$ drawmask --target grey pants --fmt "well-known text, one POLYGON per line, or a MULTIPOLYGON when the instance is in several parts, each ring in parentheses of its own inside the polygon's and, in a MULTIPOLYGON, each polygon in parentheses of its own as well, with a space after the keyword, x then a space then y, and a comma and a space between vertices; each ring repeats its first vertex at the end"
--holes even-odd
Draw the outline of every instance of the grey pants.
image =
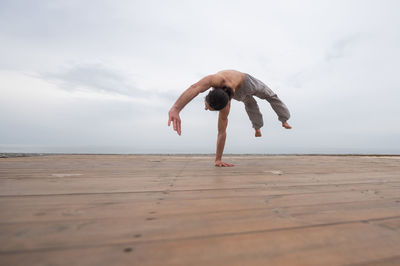
POLYGON ((257 96, 258 98, 267 100, 270 104, 272 108, 278 116, 278 119, 282 122, 286 122, 290 117, 290 112, 286 106, 279 98, 269 87, 259 80, 247 74, 246 75, 245 80, 239 89, 235 92, 234 99, 244 102, 246 111, 252 123, 254 129, 260 129, 263 125, 263 119, 257 103, 253 96, 257 96))

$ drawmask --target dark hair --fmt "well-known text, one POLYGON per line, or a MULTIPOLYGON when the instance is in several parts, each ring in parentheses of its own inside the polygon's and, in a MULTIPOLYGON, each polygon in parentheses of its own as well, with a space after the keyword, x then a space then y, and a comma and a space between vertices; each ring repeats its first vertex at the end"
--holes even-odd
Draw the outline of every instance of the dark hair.
POLYGON ((207 103, 209 104, 212 109, 216 110, 220 110, 224 108, 228 103, 229 101, 233 96, 233 92, 232 88, 224 86, 225 87, 219 88, 214 88, 216 89, 210 91, 206 98, 207 103))

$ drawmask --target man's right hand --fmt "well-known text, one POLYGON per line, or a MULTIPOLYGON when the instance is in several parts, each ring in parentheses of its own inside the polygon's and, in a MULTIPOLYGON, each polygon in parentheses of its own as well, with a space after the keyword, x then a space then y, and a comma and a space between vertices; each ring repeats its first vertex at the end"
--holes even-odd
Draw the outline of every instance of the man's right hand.
POLYGON ((215 162, 215 166, 218 167, 233 167, 234 165, 230 163, 226 163, 221 161, 222 160, 216 160, 215 162))
POLYGON ((170 126, 172 120, 173 125, 173 129, 179 134, 177 135, 181 135, 181 120, 179 115, 179 111, 177 111, 174 107, 170 109, 169 113, 169 117, 168 126, 170 126))

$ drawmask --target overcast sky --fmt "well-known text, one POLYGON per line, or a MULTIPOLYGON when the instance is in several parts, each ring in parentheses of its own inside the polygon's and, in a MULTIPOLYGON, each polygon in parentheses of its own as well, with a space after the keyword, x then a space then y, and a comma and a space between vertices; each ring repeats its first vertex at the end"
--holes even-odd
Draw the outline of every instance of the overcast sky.
POLYGON ((235 69, 252 75, 261 80, 274 90, 290 109, 292 130, 284 130, 267 101, 258 100, 264 118, 263 137, 256 139, 242 102, 232 101, 225 153, 400 153, 400 81, 399 77, 400 63, 400 2, 383 0, 299 0, 285 1, 222 0, 182 1, 62 0, 0 0, 0 152, 153 153, 215 153, 218 113, 203 110, 205 92, 188 104, 181 113, 183 136, 179 136, 167 125, 169 108, 183 91, 204 76, 225 69, 235 69))

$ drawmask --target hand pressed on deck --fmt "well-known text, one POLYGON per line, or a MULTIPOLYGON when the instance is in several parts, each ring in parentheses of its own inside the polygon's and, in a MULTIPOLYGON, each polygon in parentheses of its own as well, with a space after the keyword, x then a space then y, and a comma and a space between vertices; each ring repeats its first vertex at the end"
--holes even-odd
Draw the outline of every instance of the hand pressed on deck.
POLYGON ((216 160, 215 162, 215 166, 218 167, 233 167, 234 165, 230 163, 226 163, 219 160, 216 160))

